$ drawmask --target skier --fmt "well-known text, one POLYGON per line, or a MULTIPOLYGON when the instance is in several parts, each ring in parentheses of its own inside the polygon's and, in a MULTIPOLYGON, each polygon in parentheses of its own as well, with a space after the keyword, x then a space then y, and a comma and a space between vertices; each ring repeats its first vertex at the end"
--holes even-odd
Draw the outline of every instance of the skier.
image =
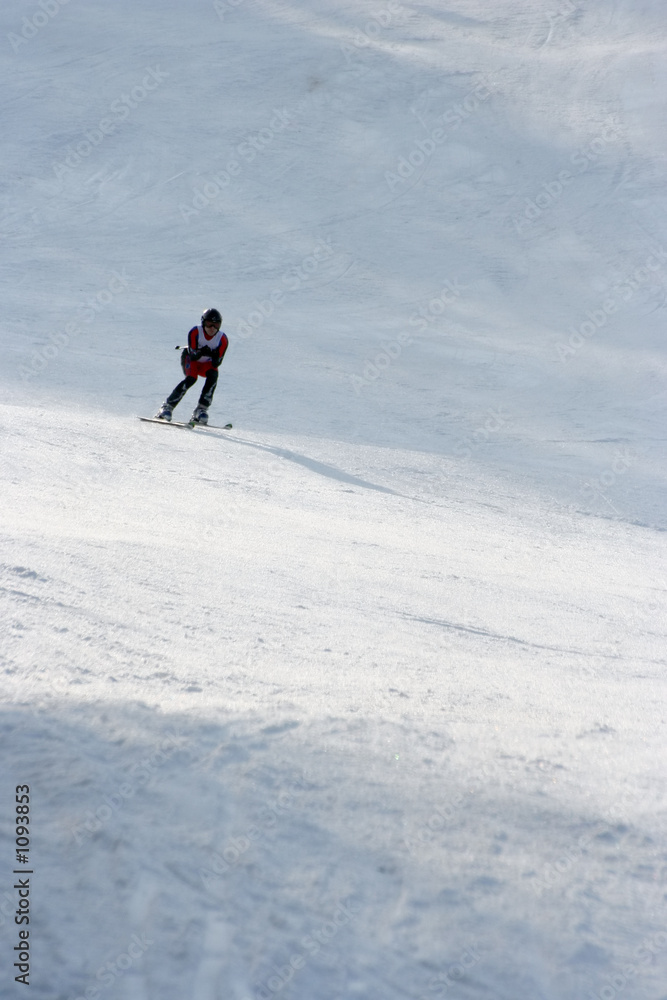
POLYGON ((218 370, 228 346, 228 338, 221 329, 222 315, 215 307, 204 310, 201 319, 201 324, 192 328, 188 334, 188 347, 183 350, 181 357, 181 363, 185 377, 174 389, 164 402, 156 415, 157 419, 171 421, 172 412, 188 390, 196 383, 198 376, 205 376, 205 380, 198 404, 191 417, 191 422, 206 425, 208 421, 208 409, 211 404, 218 379, 218 370))

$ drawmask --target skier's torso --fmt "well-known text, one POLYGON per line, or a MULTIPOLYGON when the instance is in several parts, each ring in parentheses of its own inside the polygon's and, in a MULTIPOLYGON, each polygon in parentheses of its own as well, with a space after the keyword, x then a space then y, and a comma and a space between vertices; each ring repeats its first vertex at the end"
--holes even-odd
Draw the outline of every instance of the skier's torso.
POLYGON ((200 325, 191 329, 188 335, 188 345, 191 350, 200 350, 205 347, 209 348, 213 352, 217 352, 221 355, 223 354, 227 344, 227 339, 225 334, 220 328, 213 336, 209 338, 205 335, 202 326, 200 325))

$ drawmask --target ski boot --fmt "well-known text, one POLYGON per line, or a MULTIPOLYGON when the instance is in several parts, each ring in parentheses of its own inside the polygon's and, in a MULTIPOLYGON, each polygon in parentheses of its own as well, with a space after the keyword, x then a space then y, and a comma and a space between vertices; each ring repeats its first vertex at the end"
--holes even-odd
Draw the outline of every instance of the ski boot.
POLYGON ((173 408, 169 404, 165 402, 156 414, 155 419, 163 420, 171 423, 173 408))
POLYGON ((203 406, 198 405, 194 411, 189 421, 191 425, 197 425, 195 424, 206 426, 208 423, 208 408, 203 406))

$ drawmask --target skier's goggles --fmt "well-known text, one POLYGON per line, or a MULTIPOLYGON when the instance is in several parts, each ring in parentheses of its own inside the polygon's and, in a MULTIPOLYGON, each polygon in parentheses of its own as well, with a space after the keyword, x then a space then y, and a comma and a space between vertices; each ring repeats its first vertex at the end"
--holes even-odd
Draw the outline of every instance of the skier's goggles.
POLYGON ((203 326, 206 328, 212 328, 218 331, 221 327, 221 324, 213 321, 204 321, 203 326))

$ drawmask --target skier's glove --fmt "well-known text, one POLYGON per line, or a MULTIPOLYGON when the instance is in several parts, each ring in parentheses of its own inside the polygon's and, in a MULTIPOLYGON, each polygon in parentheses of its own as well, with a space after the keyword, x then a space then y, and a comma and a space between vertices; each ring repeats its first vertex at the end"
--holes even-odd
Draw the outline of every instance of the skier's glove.
POLYGON ((211 358, 213 354, 212 349, 206 346, 198 350, 198 357, 207 357, 211 358))

